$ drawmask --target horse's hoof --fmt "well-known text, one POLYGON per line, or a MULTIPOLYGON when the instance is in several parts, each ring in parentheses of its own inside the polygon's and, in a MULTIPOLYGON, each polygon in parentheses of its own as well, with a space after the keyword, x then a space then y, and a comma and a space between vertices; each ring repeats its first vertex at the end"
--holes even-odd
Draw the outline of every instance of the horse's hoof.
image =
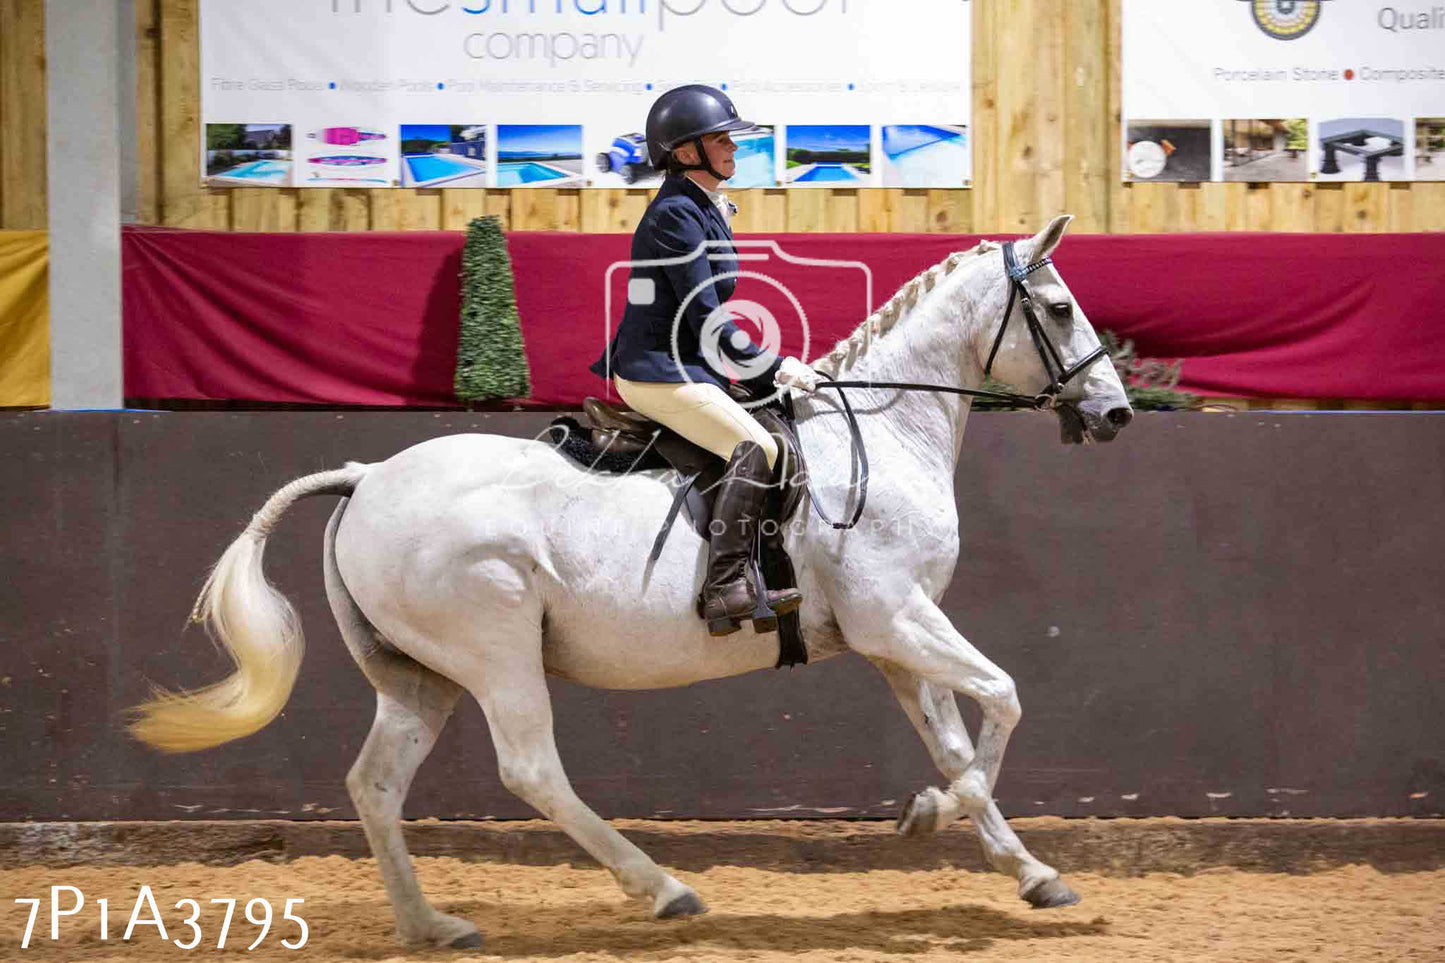
POLYGON ((715 637, 729 635, 740 630, 740 620, 732 618, 723 618, 709 621, 708 628, 711 635, 715 637))
POLYGON ((669 919, 700 915, 704 914, 708 911, 706 906, 694 892, 685 892, 671 900, 657 915, 657 919, 669 919))
POLYGON ((480 949, 483 945, 483 938, 479 931, 454 938, 447 946, 452 949, 480 949))
POLYGON ((897 834, 905 836, 918 836, 929 835, 936 831, 938 812, 938 804, 935 796, 936 790, 928 789, 915 794, 906 804, 896 823, 895 830, 897 834))
POLYGON ((398 938, 402 945, 409 949, 433 949, 437 948, 470 949, 480 948, 483 944, 483 937, 472 922, 462 918, 438 913, 432 921, 423 928, 409 928, 404 931, 398 931, 398 938))
POLYGON ((1057 908, 1077 904, 1082 898, 1075 892, 1059 877, 1039 883, 1021 896, 1035 909, 1057 908))

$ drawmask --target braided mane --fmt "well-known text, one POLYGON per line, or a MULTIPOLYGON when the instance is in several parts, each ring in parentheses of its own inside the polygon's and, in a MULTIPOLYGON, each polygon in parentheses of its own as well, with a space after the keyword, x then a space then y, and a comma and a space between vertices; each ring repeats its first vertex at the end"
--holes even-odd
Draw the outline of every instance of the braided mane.
POLYGON ((950 254, 945 260, 923 271, 901 287, 884 305, 870 315, 846 338, 839 341, 829 353, 812 362, 812 367, 832 380, 836 378, 866 352, 874 339, 885 335, 910 313, 927 293, 964 263, 1000 247, 996 242, 984 240, 971 250, 950 254))

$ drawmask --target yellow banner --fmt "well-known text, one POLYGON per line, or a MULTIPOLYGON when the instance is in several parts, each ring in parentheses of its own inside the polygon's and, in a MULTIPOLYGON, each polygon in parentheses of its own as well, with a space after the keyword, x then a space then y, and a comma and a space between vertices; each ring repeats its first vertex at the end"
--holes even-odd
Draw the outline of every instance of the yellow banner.
POLYGON ((48 317, 48 234, 42 231, 0 231, 0 407, 44 406, 50 403, 50 363, 48 317))

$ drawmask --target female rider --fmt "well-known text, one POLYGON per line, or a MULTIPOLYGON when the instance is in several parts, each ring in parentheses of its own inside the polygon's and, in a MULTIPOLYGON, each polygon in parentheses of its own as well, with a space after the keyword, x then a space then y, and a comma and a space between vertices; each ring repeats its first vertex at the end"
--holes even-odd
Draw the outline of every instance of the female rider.
MULTIPOLYGON (((757 397, 784 386, 814 391, 820 375, 795 357, 781 359, 757 346, 719 307, 734 293, 735 277, 714 278, 738 269, 729 223, 732 208, 717 189, 735 170, 731 132, 755 126, 741 119, 727 94, 704 85, 688 85, 665 92, 651 108, 645 129, 652 167, 666 171, 665 181, 636 228, 631 249, 632 262, 660 262, 631 269, 627 309, 616 335, 591 370, 603 379, 610 376, 625 404, 728 461, 715 501, 707 574, 699 602, 700 613, 713 635, 727 635, 754 614, 756 599, 748 564, 778 453, 777 441, 726 392, 728 373, 717 369, 720 361, 747 376, 737 379, 757 397)), ((769 606, 780 615, 802 604, 797 588, 768 591, 769 606)))

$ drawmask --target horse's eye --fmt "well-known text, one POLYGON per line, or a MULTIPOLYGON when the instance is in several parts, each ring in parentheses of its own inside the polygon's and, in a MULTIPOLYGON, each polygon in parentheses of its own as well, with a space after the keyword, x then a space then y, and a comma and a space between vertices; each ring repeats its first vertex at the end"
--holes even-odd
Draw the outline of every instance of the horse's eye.
POLYGON ((1058 317, 1066 319, 1072 316, 1072 304, 1069 302, 1056 302, 1050 306, 1051 311, 1058 317))

